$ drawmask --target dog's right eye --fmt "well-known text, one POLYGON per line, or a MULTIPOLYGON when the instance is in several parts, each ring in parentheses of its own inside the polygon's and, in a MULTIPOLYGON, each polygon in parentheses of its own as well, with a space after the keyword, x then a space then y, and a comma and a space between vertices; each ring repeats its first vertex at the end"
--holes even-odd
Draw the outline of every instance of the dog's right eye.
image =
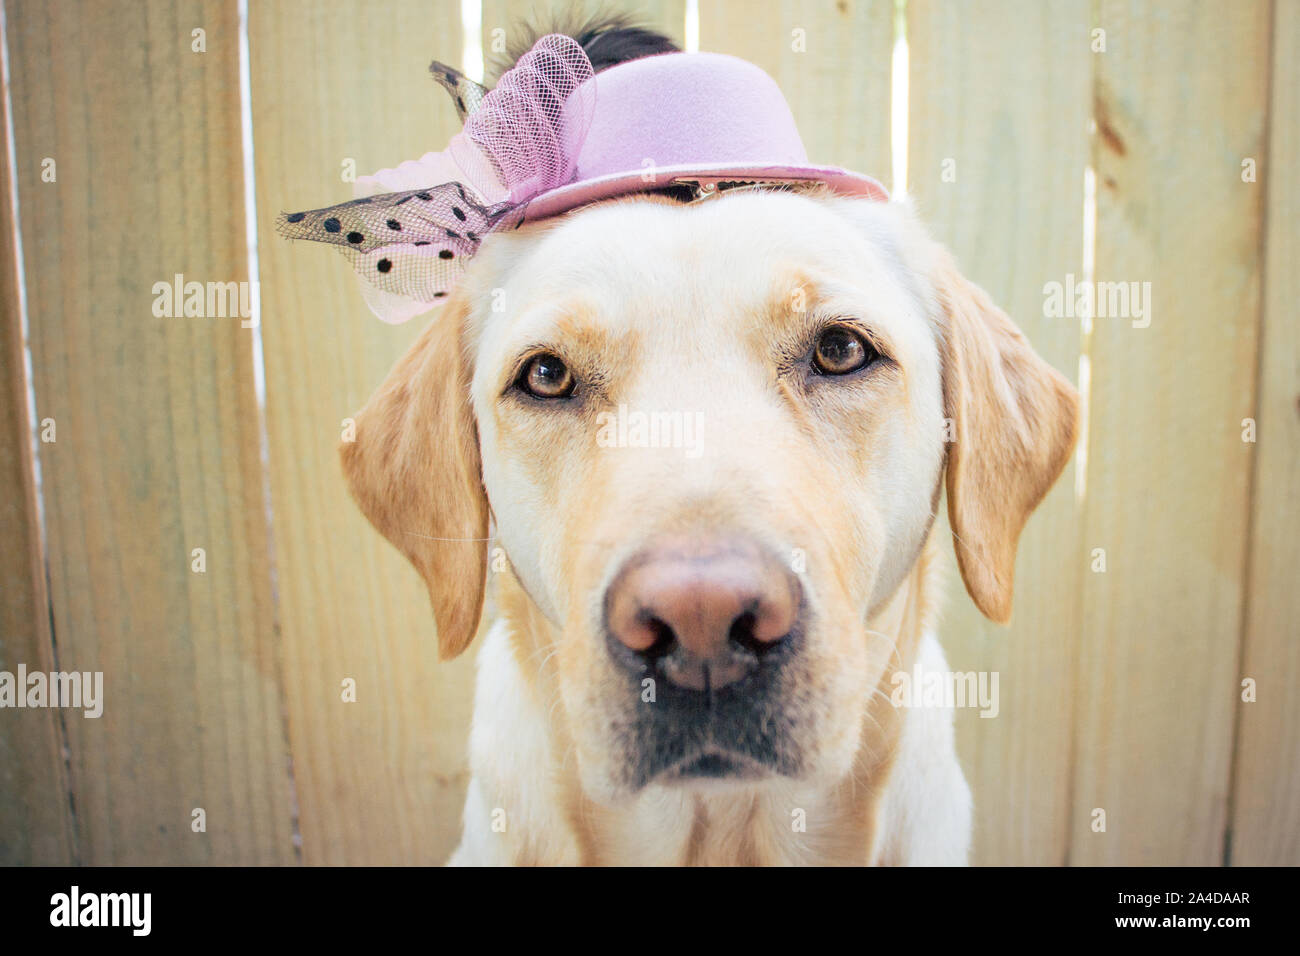
POLYGON ((818 340, 813 355, 813 364, 817 371, 823 375, 836 376, 846 375, 864 368, 879 356, 876 352, 857 332, 838 326, 834 326, 823 331, 818 340))
POLYGON ((563 398, 572 394, 576 383, 573 375, 566 364, 556 355, 549 353, 542 353, 532 357, 525 365, 516 383, 517 387, 535 397, 544 399, 563 398))

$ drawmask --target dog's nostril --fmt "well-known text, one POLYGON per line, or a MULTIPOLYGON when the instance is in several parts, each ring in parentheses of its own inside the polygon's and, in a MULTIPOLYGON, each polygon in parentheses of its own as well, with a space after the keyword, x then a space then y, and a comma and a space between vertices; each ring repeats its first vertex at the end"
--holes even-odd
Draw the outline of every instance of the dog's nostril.
POLYGON ((755 654, 761 656, 780 644, 780 639, 774 640, 764 640, 759 638, 756 630, 758 618, 754 611, 746 611, 740 615, 733 621, 728 636, 730 642, 755 654))
POLYGON ((677 642, 676 636, 671 626, 657 617, 650 615, 644 621, 644 625, 652 639, 651 643, 643 649, 637 652, 643 657, 652 661, 662 658, 672 651, 677 642))

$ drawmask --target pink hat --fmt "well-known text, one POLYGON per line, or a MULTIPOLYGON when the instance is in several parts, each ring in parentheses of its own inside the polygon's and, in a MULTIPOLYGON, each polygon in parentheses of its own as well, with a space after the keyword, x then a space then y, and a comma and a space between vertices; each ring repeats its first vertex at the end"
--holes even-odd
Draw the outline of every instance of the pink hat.
POLYGON ((555 34, 543 37, 488 91, 441 63, 432 64, 433 75, 451 94, 466 124, 447 149, 358 180, 357 189, 375 194, 311 212, 281 214, 277 227, 283 236, 328 242, 342 249, 368 284, 367 302, 386 321, 402 321, 429 308, 448 293, 485 235, 565 212, 591 202, 630 193, 676 188, 700 199, 738 185, 776 186, 815 181, 843 194, 885 201, 889 194, 875 179, 839 168, 810 164, 788 106, 776 83, 760 68, 732 56, 706 53, 667 53, 628 61, 594 74, 583 48, 571 37, 555 34))

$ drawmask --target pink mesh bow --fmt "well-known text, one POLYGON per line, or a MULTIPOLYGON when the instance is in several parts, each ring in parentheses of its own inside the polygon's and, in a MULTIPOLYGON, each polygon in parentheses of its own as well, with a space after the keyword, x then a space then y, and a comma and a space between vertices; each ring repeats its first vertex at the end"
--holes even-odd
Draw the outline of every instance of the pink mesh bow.
POLYGON ((449 68, 435 63, 434 76, 450 90, 466 117, 464 129, 454 137, 446 149, 357 180, 360 199, 308 212, 281 214, 276 227, 283 236, 331 243, 342 250, 364 281, 362 290, 374 314, 388 322, 403 322, 446 296, 487 233, 520 225, 528 200, 573 180, 576 155, 590 125, 596 98, 592 67, 582 47, 571 37, 553 34, 541 38, 487 93, 449 68))
POLYGON ((582 85, 593 76, 593 68, 581 46, 571 37, 553 34, 543 37, 501 79, 466 122, 464 132, 453 140, 450 150, 473 178, 473 183, 483 195, 518 204, 572 180, 575 170, 575 158, 594 112, 595 84, 582 85), (474 166, 479 156, 490 160, 493 176, 474 166))

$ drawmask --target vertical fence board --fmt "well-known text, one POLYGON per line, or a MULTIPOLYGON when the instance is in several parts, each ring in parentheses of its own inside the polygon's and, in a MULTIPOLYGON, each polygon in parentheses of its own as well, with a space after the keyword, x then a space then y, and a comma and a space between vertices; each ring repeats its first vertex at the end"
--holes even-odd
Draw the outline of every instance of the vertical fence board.
POLYGON ((1300 590, 1296 586, 1300 564, 1300 323, 1297 319, 1300 285, 1295 264, 1300 263, 1300 191, 1294 177, 1300 166, 1300 2, 1277 0, 1274 9, 1269 158, 1259 160, 1267 197, 1265 286, 1259 369, 1258 436, 1243 664, 1241 676, 1257 680, 1257 702, 1240 704, 1233 800, 1231 862, 1235 864, 1300 865, 1300 663, 1300 590))
POLYGON ((246 280, 238 88, 238 23, 234 2, 58 4, 12 0, 7 4, 18 181, 38 417, 56 421, 57 441, 40 445, 55 639, 61 669, 104 672, 103 716, 94 720, 66 710, 80 854, 85 863, 254 863, 292 860, 291 813, 275 654, 250 334, 236 318, 155 316, 155 285, 181 273, 194 282, 246 280), (191 52, 191 30, 205 29, 207 53, 191 52), (206 549, 206 573, 190 570, 194 548, 206 549), (194 808, 206 811, 206 833, 191 832, 194 808), (44 158, 54 160, 55 182, 42 181, 44 158))
MULTIPOLYGON (((13 209, 10 202, 8 152, 0 152, 0 181, 5 187, 0 202, 0 410, 0 543, 0 659, 0 670, 15 674, 20 663, 30 671, 51 671, 53 655, 28 421, 19 292, 16 283, 13 209)), ((57 712, 48 709, 0 711, 0 865, 52 865, 74 863, 70 811, 57 712)))
POLYGON ((763 4, 760 16, 753 3, 740 0, 703 0, 699 6, 700 50, 732 54, 760 66, 776 80, 788 100, 809 157, 814 163, 841 166, 873 176, 888 186, 891 177, 890 118, 890 73, 893 44, 893 3, 889 0, 785 0, 763 4))
POLYGON ((1160 4, 1149 0, 1102 0, 1099 26, 1106 31, 1107 52, 1097 55, 1097 281, 1151 283, 1150 327, 1134 329, 1131 318, 1095 318, 1092 349, 1093 393, 1084 547, 1106 549, 1107 572, 1086 575, 1071 862, 1078 864, 1217 864, 1222 862, 1249 504, 1252 445, 1242 441, 1241 420, 1252 412, 1259 312, 1261 189, 1242 180, 1242 159, 1260 156, 1266 109, 1269 10, 1266 2, 1160 4), (1092 831, 1093 809, 1106 811, 1106 832, 1092 831))
POLYGON ((465 785, 472 654, 448 666, 437 663, 433 618, 419 575, 367 523, 346 492, 337 452, 342 422, 362 406, 430 317, 418 317, 403 326, 384 325, 368 312, 346 260, 330 248, 278 239, 273 225, 277 211, 317 207, 352 198, 351 186, 340 179, 346 159, 363 175, 443 147, 459 127, 454 107, 426 71, 431 58, 461 63, 460 4, 454 0, 410 0, 378 6, 350 0, 297 0, 252 5, 249 24, 273 520, 287 697, 305 862, 334 864, 437 863, 447 856, 458 838, 465 785), (342 703, 341 683, 356 680, 356 703, 342 703))
POLYGON ((503 42, 513 36, 515 26, 523 20, 546 29, 556 18, 574 14, 579 16, 611 11, 627 13, 636 24, 659 30, 682 45, 685 20, 685 0, 623 0, 616 4, 603 0, 483 0, 481 25, 484 53, 489 67, 504 51, 503 42))
MULTIPOLYGON (((1078 320, 1045 315, 1043 285, 1082 271, 1083 177, 1088 158, 1091 63, 1087 43, 1088 7, 1070 0, 1043 4, 1008 0, 985 0, 959 5, 926 0, 908 4, 906 28, 910 55, 908 179, 922 217, 957 256, 966 276, 984 287, 1023 330, 1040 354, 1072 381, 1076 379, 1081 336, 1078 320)), ((953 574, 941 636, 953 670, 998 672, 1001 707, 996 718, 986 720, 971 710, 957 712, 958 748, 976 800, 973 863, 1001 865, 1058 864, 1064 860, 1069 791, 1072 674, 1079 621, 1080 515, 1071 465, 1028 524, 1018 550, 1013 621, 1008 628, 995 627, 980 615, 953 574)))

